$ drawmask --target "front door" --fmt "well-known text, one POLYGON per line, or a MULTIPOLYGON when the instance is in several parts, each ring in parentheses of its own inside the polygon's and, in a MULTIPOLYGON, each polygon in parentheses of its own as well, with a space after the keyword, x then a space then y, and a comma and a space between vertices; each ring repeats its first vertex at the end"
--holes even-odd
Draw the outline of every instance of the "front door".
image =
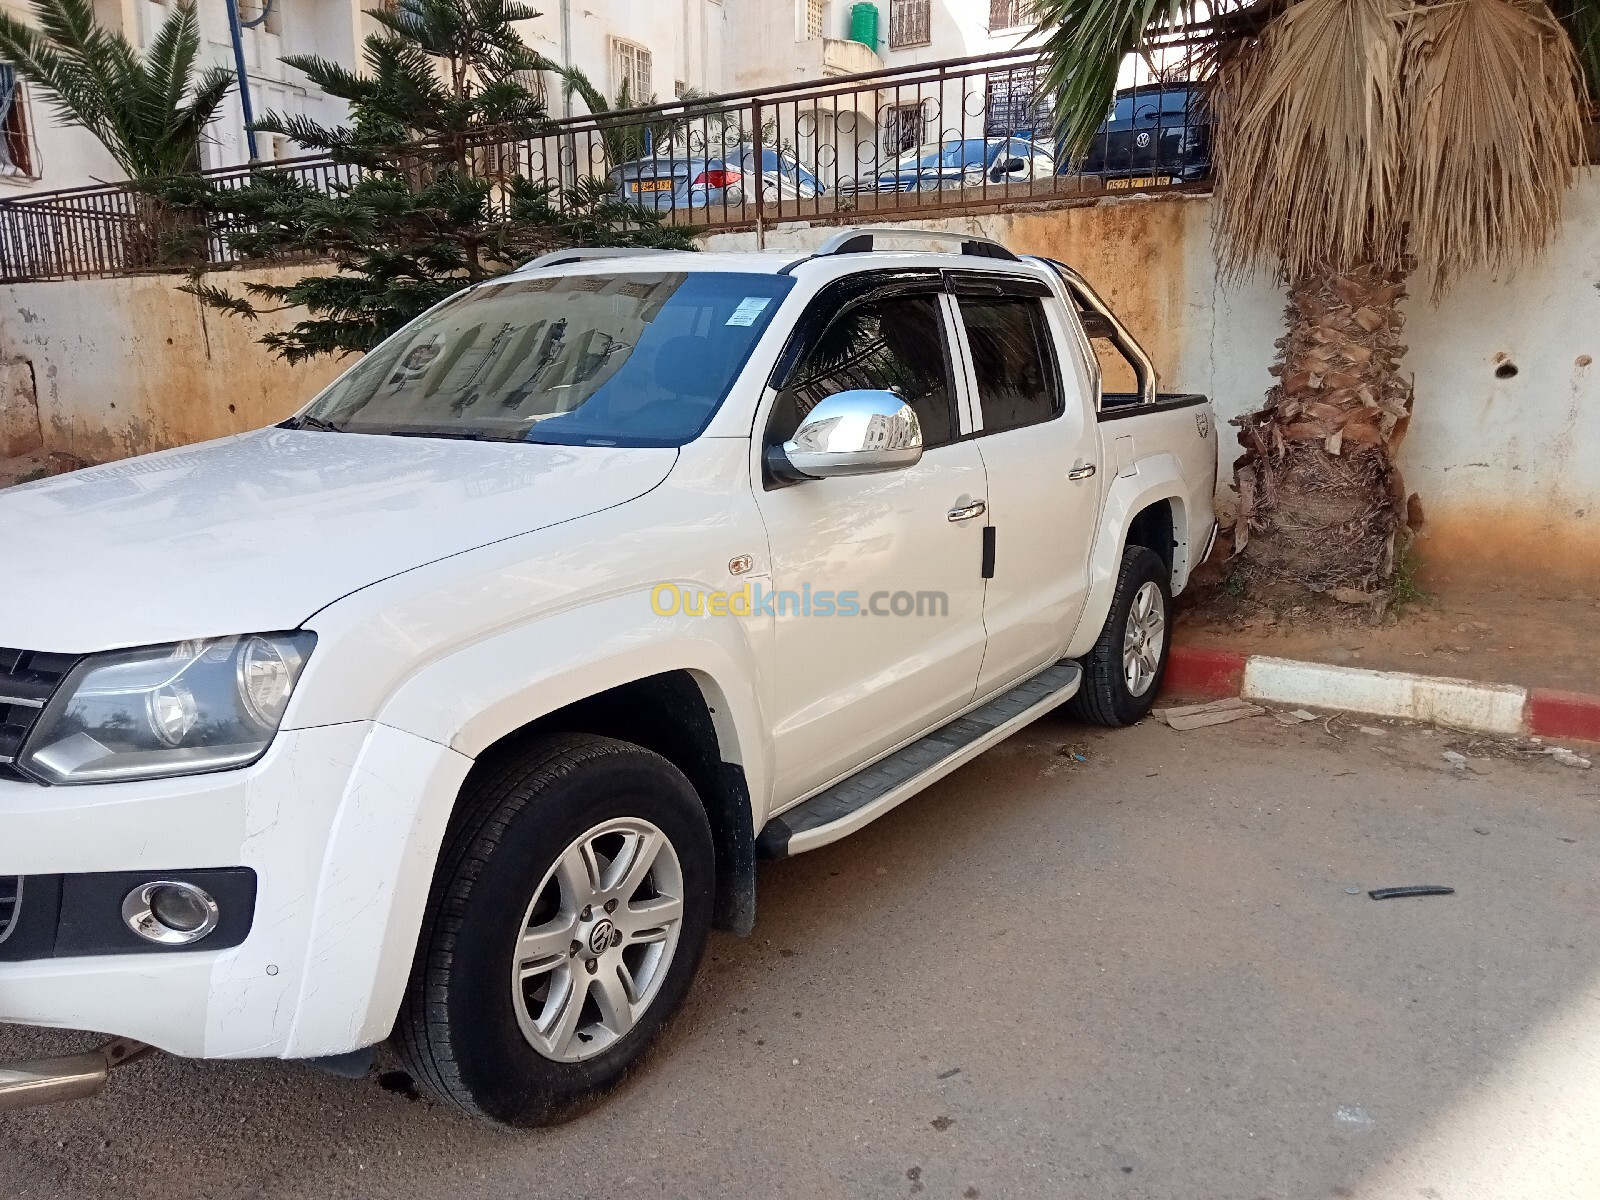
POLYGON ((763 445, 782 444, 814 405, 827 395, 853 388, 893 390, 917 411, 926 449, 917 466, 875 475, 814 480, 788 486, 757 481, 757 497, 769 539, 770 582, 755 581, 773 592, 775 662, 768 689, 775 735, 774 803, 787 805, 956 712, 972 700, 983 655, 982 513, 987 487, 982 457, 972 440, 961 441, 953 381, 951 333, 934 280, 886 295, 858 294, 853 301, 826 290, 814 303, 822 313, 836 312, 798 356, 771 405, 763 445))

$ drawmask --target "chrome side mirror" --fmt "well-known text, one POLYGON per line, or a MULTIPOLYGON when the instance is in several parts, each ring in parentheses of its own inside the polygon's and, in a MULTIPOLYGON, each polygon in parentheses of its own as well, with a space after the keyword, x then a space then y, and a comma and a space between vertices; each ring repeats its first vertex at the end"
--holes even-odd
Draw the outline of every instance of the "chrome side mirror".
POLYGON ((768 451, 768 464, 774 475, 787 481, 870 474, 910 467, 919 461, 923 451, 920 424, 914 410, 893 392, 861 389, 839 392, 824 398, 805 416, 790 440, 768 451))

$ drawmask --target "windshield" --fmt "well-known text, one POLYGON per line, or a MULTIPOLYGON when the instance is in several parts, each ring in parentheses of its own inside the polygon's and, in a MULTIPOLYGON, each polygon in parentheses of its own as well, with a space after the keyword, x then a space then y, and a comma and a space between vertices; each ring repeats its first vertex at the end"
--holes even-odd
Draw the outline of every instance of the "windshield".
POLYGON ((986 164, 990 146, 982 139, 968 139, 936 145, 925 145, 902 155, 897 164, 900 168, 917 167, 930 168, 943 167, 947 168, 986 164))
POLYGON ((605 446, 681 446, 703 431, 793 281, 785 276, 737 273, 681 272, 577 275, 509 280, 462 293, 389 339, 333 384, 296 420, 297 424, 345 432, 605 446))

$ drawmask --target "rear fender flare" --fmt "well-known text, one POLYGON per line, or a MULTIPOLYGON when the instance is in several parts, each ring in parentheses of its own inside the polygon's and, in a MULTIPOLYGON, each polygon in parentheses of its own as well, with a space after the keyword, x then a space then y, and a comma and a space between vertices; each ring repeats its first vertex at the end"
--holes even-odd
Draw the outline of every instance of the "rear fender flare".
POLYGON ((1137 514, 1155 503, 1171 502, 1174 545, 1173 552, 1172 586, 1174 593, 1182 588, 1191 569, 1185 480, 1178 460, 1170 453, 1160 453, 1138 460, 1131 472, 1114 478, 1102 509, 1099 530, 1090 559, 1088 601, 1071 638, 1066 655, 1077 658, 1091 651, 1109 614, 1129 530, 1137 514))

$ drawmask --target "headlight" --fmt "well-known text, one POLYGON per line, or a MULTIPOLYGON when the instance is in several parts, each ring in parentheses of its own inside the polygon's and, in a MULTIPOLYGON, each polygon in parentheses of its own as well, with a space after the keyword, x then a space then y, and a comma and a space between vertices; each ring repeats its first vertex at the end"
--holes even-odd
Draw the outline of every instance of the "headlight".
POLYGON ((305 631, 195 641, 90 656, 76 666, 46 708, 18 759, 17 766, 46 783, 74 784, 183 775, 239 767, 259 759, 275 735, 316 636, 305 631))

